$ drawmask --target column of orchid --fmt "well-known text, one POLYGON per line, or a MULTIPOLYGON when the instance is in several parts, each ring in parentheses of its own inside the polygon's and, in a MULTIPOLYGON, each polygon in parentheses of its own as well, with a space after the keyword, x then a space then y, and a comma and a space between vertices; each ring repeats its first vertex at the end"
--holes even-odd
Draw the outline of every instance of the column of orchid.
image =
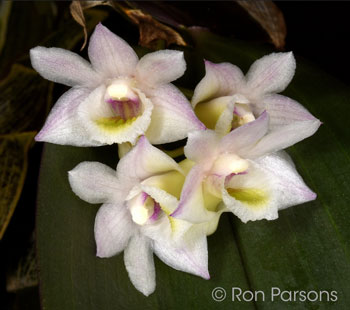
POLYGON ((186 66, 182 51, 166 50, 150 53, 140 59, 126 42, 99 23, 91 37, 88 50, 90 63, 72 52, 57 48, 35 47, 30 52, 33 67, 45 78, 72 87, 55 104, 43 128, 36 137, 37 141, 78 146, 98 146, 117 143, 124 150, 126 142, 133 147, 119 161, 116 170, 97 162, 83 162, 69 172, 69 182, 75 194, 87 202, 102 204, 96 217, 94 230, 98 257, 108 257, 124 252, 125 265, 131 281, 137 289, 147 296, 155 290, 155 269, 153 259, 153 253, 170 267, 209 279, 207 237, 216 230, 222 212, 232 212, 244 222, 264 219, 271 220, 278 218, 278 210, 315 199, 316 195, 305 185, 287 154, 281 150, 313 134, 321 123, 296 101, 278 94, 285 89, 294 75, 295 61, 292 53, 271 54, 255 61, 245 77, 238 67, 228 63, 214 64, 205 60, 206 74, 195 89, 191 105, 184 96, 171 82, 184 74, 186 66), (177 141, 187 137, 184 161, 178 163, 153 145, 177 141))

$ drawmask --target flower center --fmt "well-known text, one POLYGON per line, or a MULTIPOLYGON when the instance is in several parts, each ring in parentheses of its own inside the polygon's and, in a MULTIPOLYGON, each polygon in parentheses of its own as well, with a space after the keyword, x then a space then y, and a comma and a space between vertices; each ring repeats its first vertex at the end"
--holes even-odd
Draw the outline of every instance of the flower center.
POLYGON ((225 183, 235 175, 240 174, 244 174, 249 166, 249 162, 246 160, 239 157, 238 155, 226 153, 219 156, 212 166, 208 175, 205 182, 206 186, 206 190, 207 190, 213 195, 217 197, 221 197, 221 192, 222 186, 225 186, 225 183))
POLYGON ((131 213, 132 219, 135 223, 139 225, 143 225, 150 220, 156 220, 158 217, 161 209, 158 203, 150 196, 144 192, 142 192, 128 202, 128 207, 131 213))
POLYGON ((141 114, 141 103, 139 98, 130 85, 132 83, 127 80, 117 80, 110 84, 107 88, 105 96, 105 102, 108 103, 111 111, 111 116, 108 118, 117 122, 121 120, 126 121, 135 118, 141 114))
POLYGON ((227 176, 233 173, 237 174, 245 171, 248 169, 249 165, 248 161, 237 156, 239 155, 226 153, 219 156, 214 163, 211 169, 212 174, 221 175, 227 176))
POLYGON ((255 120, 255 117, 249 105, 249 104, 236 103, 235 105, 234 112, 234 116, 232 122, 232 129, 234 129, 243 125, 247 123, 251 122, 255 120))

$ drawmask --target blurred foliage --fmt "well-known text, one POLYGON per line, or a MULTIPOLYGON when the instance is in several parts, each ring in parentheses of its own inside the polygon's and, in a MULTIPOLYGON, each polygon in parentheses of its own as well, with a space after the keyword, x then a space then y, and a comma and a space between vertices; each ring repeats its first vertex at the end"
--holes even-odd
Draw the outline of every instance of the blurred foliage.
POLYGON ((139 42, 139 46, 155 49, 159 48, 159 40, 164 42, 163 46, 167 47, 171 44, 177 44, 175 45, 185 46, 186 44, 180 34, 173 29, 161 23, 148 14, 146 14, 141 10, 131 9, 127 2, 107 1, 85 1, 73 0, 70 6, 70 11, 75 21, 83 27, 84 35, 84 42, 82 48, 83 49, 87 43, 86 20, 85 22, 84 10, 97 6, 106 5, 112 7, 115 11, 120 13, 126 17, 132 22, 138 26, 140 34, 139 42))
POLYGON ((18 264, 14 270, 7 275, 7 283, 6 288, 8 292, 15 292, 22 289, 33 287, 38 285, 39 279, 36 258, 36 254, 35 235, 33 234, 31 238, 30 242, 28 246, 27 253, 20 259, 18 264))
POLYGON ((271 39, 273 43, 277 49, 283 49, 285 45, 286 31, 286 26, 284 18, 282 13, 278 7, 271 1, 266 0, 264 1, 253 1, 237 0, 237 3, 245 9, 253 19, 255 19, 267 33, 271 39))
POLYGON ((0 5, 0 55, 6 39, 8 19, 10 15, 12 4, 12 2, 10 1, 5 1, 7 2, 2 2, 0 5))
MULTIPOLYGON (((52 83, 42 78, 33 70, 22 65, 14 64, 7 76, 0 81, 0 122, 1 156, 0 168, 3 172, 1 176, 0 215, 0 240, 3 235, 14 211, 22 189, 26 173, 27 161, 27 153, 32 142, 35 134, 42 126, 52 104, 52 83)), ((54 2, 46 2, 42 4, 32 2, 28 3, 17 3, 13 4, 11 14, 7 19, 8 23, 8 30, 7 37, 0 63, 0 67, 6 68, 12 64, 17 57, 22 60, 24 64, 28 64, 28 49, 39 44, 48 46, 54 44, 64 48, 71 49, 82 39, 82 34, 78 26, 70 18, 70 22, 59 21, 61 28, 55 31, 54 20, 57 15, 57 9, 54 2), (39 23, 28 22, 34 19, 33 15, 42 17, 39 23), (24 25, 15 27, 12 23, 18 19, 24 25), (23 31, 27 23, 31 24, 27 31, 23 31)), ((87 25, 90 30, 107 15, 102 12, 91 12, 87 16, 87 25)))
MULTIPOLYGON (((23 2, 2 1, 0 7, 0 162, 0 241, 4 236, 19 200, 24 186, 29 165, 28 154, 34 143, 33 139, 38 130, 40 130, 53 103, 53 84, 39 76, 30 66, 29 55, 29 49, 37 45, 56 46, 68 49, 74 48, 83 38, 81 29, 70 16, 67 5, 63 7, 61 3, 57 3, 53 1, 23 2)), ((21 291, 25 288, 37 285, 37 274, 34 241, 24 246, 28 247, 27 255, 20 250, 20 257, 11 257, 18 261, 17 266, 12 266, 7 276, 7 291, 12 292, 21 291)), ((86 16, 86 24, 88 33, 101 21, 106 17, 108 13, 97 10, 91 10, 86 16)), ((29 291, 21 296, 29 297, 29 291)), ((32 183, 36 184, 37 180, 33 178, 32 183)), ((30 200, 24 203, 33 204, 30 200)), ((31 220, 35 219, 33 214, 31 220)), ((24 241, 27 236, 23 236, 24 241)), ((14 300, 16 305, 18 300, 14 300)), ((3 303, 0 308, 3 309, 3 303)))
POLYGON ((0 238, 2 238, 8 225, 15 208, 19 199, 22 189, 27 170, 27 153, 32 143, 35 133, 31 132, 27 132, 23 133, 4 135, 0 135, 0 168, 1 172, 0 179, 0 187, 1 191, 0 202, 0 238))

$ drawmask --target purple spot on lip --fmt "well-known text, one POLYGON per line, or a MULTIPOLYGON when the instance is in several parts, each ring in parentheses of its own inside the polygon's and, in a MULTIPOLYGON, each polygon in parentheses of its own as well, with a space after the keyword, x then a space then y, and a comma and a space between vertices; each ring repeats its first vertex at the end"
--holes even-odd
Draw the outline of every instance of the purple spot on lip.
POLYGON ((154 211, 151 217, 150 216, 150 220, 154 221, 157 220, 158 217, 161 211, 161 206, 160 208, 159 202, 158 204, 155 200, 154 202, 154 211))
POLYGON ((142 197, 141 198, 142 204, 144 204, 149 196, 147 193, 143 192, 141 193, 142 197))
POLYGON ((111 106, 111 107, 114 113, 118 116, 125 120, 132 118, 139 115, 140 113, 140 102, 138 99, 118 100, 117 100, 110 98, 105 101, 111 106))

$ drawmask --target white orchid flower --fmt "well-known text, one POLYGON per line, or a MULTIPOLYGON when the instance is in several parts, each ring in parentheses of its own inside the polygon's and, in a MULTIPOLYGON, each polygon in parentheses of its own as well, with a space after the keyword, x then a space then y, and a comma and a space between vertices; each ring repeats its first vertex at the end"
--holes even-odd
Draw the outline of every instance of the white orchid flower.
POLYGON ((65 144, 77 146, 96 146, 117 143, 130 142, 134 144, 139 136, 145 134, 153 144, 172 142, 186 137, 189 131, 206 128, 196 117, 189 103, 182 93, 174 86, 170 82, 182 76, 186 68, 183 52, 168 50, 164 50, 147 54, 139 60, 133 49, 122 39, 108 30, 104 25, 99 24, 92 35, 88 49, 88 53, 91 64, 77 54, 58 48, 35 47, 29 51, 33 68, 41 74, 46 79, 72 87, 57 102, 49 115, 43 128, 36 137, 36 141, 43 141, 59 144, 65 144))
POLYGON ((69 180, 74 193, 84 200, 90 203, 103 203, 96 216, 95 225, 95 238, 97 246, 97 257, 109 257, 124 251, 124 261, 131 281, 137 289, 147 296, 155 290, 155 270, 153 258, 153 252, 164 262, 175 269, 191 273, 209 279, 208 266, 208 257, 206 236, 216 230, 220 213, 209 222, 197 225, 181 220, 171 218, 170 215, 177 207, 182 185, 185 179, 182 169, 172 158, 150 144, 145 137, 141 136, 135 147, 130 151, 119 161, 116 172, 112 169, 98 162, 83 162, 69 172, 69 180))
POLYGON ((267 113, 263 112, 259 118, 254 121, 241 126, 223 136, 212 130, 200 131, 190 133, 185 148, 185 154, 187 158, 196 163, 187 175, 183 188, 179 205, 172 217, 196 223, 207 221, 216 216, 216 212, 205 207, 205 193, 209 193, 218 199, 222 199, 227 209, 236 215, 244 222, 264 219, 271 220, 278 218, 278 210, 313 200, 317 197, 305 184, 297 172, 293 163, 286 153, 278 151, 294 143, 303 133, 297 132, 288 136, 281 132, 267 134, 269 126, 269 118, 267 113))
POLYGON ((206 75, 199 83, 195 89, 192 101, 192 105, 199 119, 210 129, 214 129, 219 132, 226 133, 232 129, 254 120, 265 110, 269 113, 270 119, 269 130, 290 132, 296 128, 303 132, 302 138, 306 138, 314 134, 320 125, 320 121, 310 114, 302 105, 290 98, 278 94, 286 88, 294 76, 296 64, 292 52, 286 53, 274 53, 265 56, 254 62, 245 77, 238 67, 229 63, 215 64, 205 60, 206 75))

